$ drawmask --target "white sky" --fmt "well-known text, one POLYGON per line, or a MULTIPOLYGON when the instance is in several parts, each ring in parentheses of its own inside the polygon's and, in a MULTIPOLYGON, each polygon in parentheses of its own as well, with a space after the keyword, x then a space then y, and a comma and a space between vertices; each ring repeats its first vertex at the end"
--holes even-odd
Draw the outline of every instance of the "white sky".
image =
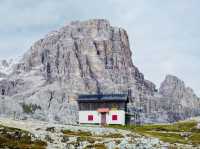
POLYGON ((0 17, 1 21, 0 26, 0 59, 9 58, 19 56, 29 49, 32 44, 50 31, 57 29, 67 22, 74 20, 84 20, 94 18, 103 18, 109 20, 112 25, 125 28, 128 32, 133 54, 133 63, 144 73, 146 78, 156 83, 158 88, 160 83, 164 78, 166 74, 173 74, 185 81, 186 85, 191 86, 199 96, 200 94, 200 76, 199 78, 200 70, 200 32, 199 28, 200 24, 200 0, 168 0, 164 1, 158 0, 0 0, 0 17))

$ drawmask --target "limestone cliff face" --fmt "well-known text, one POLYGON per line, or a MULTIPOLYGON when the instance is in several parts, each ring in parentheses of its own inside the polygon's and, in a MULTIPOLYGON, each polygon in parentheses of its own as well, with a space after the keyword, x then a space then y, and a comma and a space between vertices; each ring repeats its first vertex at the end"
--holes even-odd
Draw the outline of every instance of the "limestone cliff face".
POLYGON ((110 26, 109 22, 105 20, 88 20, 90 21, 78 22, 73 22, 57 31, 51 33, 44 38, 35 43, 27 53, 26 53, 22 62, 16 70, 20 73, 24 71, 29 72, 34 69, 38 69, 41 73, 46 81, 50 83, 59 82, 63 86, 70 88, 74 93, 89 92, 93 93, 106 92, 127 92, 127 88, 135 87, 136 85, 143 86, 146 90, 151 92, 155 86, 150 83, 145 81, 144 77, 132 63, 130 46, 127 33, 123 29, 110 26))
POLYGON ((143 74, 132 64, 131 53, 127 32, 123 29, 111 26, 107 20, 90 20, 82 22, 76 21, 69 24, 60 29, 49 34, 42 39, 36 42, 24 55, 20 62, 16 64, 12 73, 4 80, 0 81, 0 89, 2 97, 2 100, 7 100, 7 98, 15 100, 17 104, 21 106, 21 110, 17 110, 17 115, 24 117, 24 115, 40 119, 61 121, 68 123, 74 123, 77 119, 77 106, 75 101, 77 97, 77 94, 86 93, 127 93, 128 89, 131 89, 134 95, 138 97, 139 93, 152 95, 155 89, 155 85, 149 81, 145 81, 143 74), (24 114, 20 113, 22 110, 24 114))
POLYGON ((190 87, 186 87, 184 81, 181 80, 175 76, 169 75, 167 75, 165 79, 161 84, 159 91, 160 94, 165 98, 166 98, 170 99, 171 103, 171 109, 170 107, 171 112, 178 113, 180 113, 180 116, 183 118, 188 117, 195 116, 199 115, 200 100, 194 92, 190 87))
POLYGON ((194 99, 198 101, 198 97, 196 96, 194 92, 190 87, 186 87, 184 81, 180 80, 178 77, 170 75, 167 75, 165 79, 161 84, 159 91, 159 93, 166 97, 170 97, 178 99, 180 99, 180 100, 184 98, 194 99))
MULTIPOLYGON (((140 106, 142 107, 144 115, 144 122, 150 115, 152 121, 156 120, 162 117, 162 112, 168 111, 162 105, 163 98, 167 97, 171 94, 170 87, 161 87, 160 94, 156 92, 156 86, 151 82, 144 79, 144 75, 133 65, 129 43, 128 36, 125 30, 123 29, 111 26, 107 20, 89 20, 88 21, 78 22, 80 21, 72 22, 60 29, 49 34, 35 43, 24 55, 20 62, 16 64, 12 72, 7 75, 4 79, 0 81, 0 90, 1 92, 0 101, 5 103, 0 105, 1 108, 5 108, 8 104, 12 107, 6 112, 0 110, 0 114, 9 115, 14 115, 20 118, 34 118, 52 121, 58 121, 66 123, 75 123, 77 120, 77 106, 76 102, 77 94, 86 93, 127 93, 129 88, 132 92, 132 99, 129 106, 133 108, 140 106), (15 101, 16 105, 14 109, 12 102, 15 101)), ((167 117, 164 121, 168 121, 167 117)))

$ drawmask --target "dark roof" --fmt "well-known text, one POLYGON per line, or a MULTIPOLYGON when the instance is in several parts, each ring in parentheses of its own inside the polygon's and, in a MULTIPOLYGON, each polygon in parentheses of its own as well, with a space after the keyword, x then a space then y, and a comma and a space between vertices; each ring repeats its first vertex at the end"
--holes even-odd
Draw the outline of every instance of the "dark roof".
POLYGON ((83 95, 84 94, 78 96, 78 100, 76 101, 81 102, 90 102, 94 101, 92 102, 97 101, 127 101, 127 94, 85 94, 83 95))

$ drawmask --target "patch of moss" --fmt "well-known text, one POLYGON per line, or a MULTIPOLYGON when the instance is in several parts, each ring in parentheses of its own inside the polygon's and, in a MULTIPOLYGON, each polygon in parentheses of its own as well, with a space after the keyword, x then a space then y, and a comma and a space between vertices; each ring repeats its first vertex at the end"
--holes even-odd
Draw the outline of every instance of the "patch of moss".
POLYGON ((134 126, 132 128, 138 131, 157 131, 172 132, 190 132, 192 128, 194 128, 195 127, 197 123, 192 121, 190 122, 180 122, 172 124, 167 124, 161 125, 163 124, 157 125, 159 124, 153 125, 155 124, 150 125, 134 126))
POLYGON ((192 134, 188 139, 191 144, 196 145, 200 145, 200 133, 192 133, 192 134))
POLYGON ((191 132, 196 133, 200 133, 200 129, 197 128, 195 127, 191 129, 191 132))
POLYGON ((66 130, 62 130, 62 133, 66 135, 79 136, 92 136, 92 133, 91 132, 81 131, 82 130, 76 131, 66 130))
POLYGON ((134 132, 136 132, 142 135, 155 137, 165 142, 173 143, 188 144, 196 145, 200 145, 200 130, 196 128, 197 124, 197 122, 193 121, 189 121, 185 122, 179 122, 171 124, 147 124, 139 126, 135 125, 120 126, 120 125, 109 126, 109 127, 121 129, 130 130, 134 132), (191 133, 190 134, 188 137, 185 137, 181 134, 185 132, 191 133))
POLYGON ((147 135, 153 136, 158 138, 163 141, 166 142, 174 143, 187 144, 187 141, 183 138, 185 137, 181 137, 180 134, 174 133, 167 133, 161 132, 151 131, 153 132, 148 132, 147 135))
POLYGON ((100 143, 96 144, 94 144, 86 146, 84 149, 93 149, 91 148, 98 149, 106 149, 108 148, 104 145, 106 144, 100 143))
POLYGON ((47 131, 54 133, 55 131, 55 127, 47 127, 46 130, 47 131))
POLYGON ((78 142, 82 142, 86 141, 92 144, 96 142, 94 141, 98 141, 100 140, 92 137, 82 136, 80 137, 78 137, 77 140, 78 142))
POLYGON ((19 149, 45 149, 47 145, 47 143, 43 141, 39 140, 36 140, 32 141, 32 134, 29 133, 29 132, 19 129, 7 127, 0 125, 0 148, 4 148, 19 149))
POLYGON ((110 138, 123 138, 124 136, 122 134, 118 133, 109 133, 111 134, 107 134, 100 136, 97 137, 110 138))
POLYGON ((35 104, 28 104, 22 103, 21 105, 24 113, 31 114, 33 114, 37 109, 41 110, 41 107, 35 104))

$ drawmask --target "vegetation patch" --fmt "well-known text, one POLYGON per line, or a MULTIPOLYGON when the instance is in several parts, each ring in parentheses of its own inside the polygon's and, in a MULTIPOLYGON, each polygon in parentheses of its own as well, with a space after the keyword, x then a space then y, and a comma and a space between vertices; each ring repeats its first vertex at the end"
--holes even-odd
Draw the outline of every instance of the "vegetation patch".
POLYGON ((55 131, 55 127, 47 127, 46 130, 47 131, 54 133, 55 131))
POLYGON ((62 133, 65 135, 62 137, 68 137, 73 136, 77 137, 76 141, 70 142, 69 143, 67 139, 67 141, 63 141, 63 142, 67 142, 68 146, 69 145, 77 146, 83 142, 87 142, 89 145, 86 146, 85 149, 106 149, 106 146, 102 143, 101 143, 102 141, 108 138, 116 139, 115 140, 119 145, 121 141, 122 140, 118 140, 115 138, 120 138, 120 139, 124 137, 122 134, 117 133, 113 133, 101 135, 95 135, 90 132, 84 131, 78 130, 80 131, 63 130, 62 129, 62 133))
POLYGON ((63 136, 61 142, 64 143, 68 142, 69 141, 69 137, 67 136, 63 136))
POLYGON ((82 136, 77 138, 77 142, 88 142, 92 144, 96 142, 97 141, 101 141, 101 139, 94 138, 92 137, 82 136))
POLYGON ((73 136, 88 137, 92 137, 107 138, 123 138, 124 136, 122 134, 118 133, 113 133, 101 135, 92 135, 92 133, 91 132, 81 131, 82 130, 76 131, 66 130, 62 130, 62 133, 65 135, 73 136))
POLYGON ((157 125, 151 124, 147 124, 139 126, 135 125, 119 126, 121 125, 108 126, 111 127, 112 127, 120 129, 127 129, 145 136, 149 136, 158 138, 163 141, 166 142, 172 143, 172 144, 176 143, 194 145, 200 145, 200 130, 196 128, 197 124, 197 122, 193 121, 188 121, 186 122, 179 122, 171 124, 155 124, 157 125))
MULTIPOLYGON (((80 146, 80 142, 74 141, 71 142, 66 144, 74 146, 76 148, 78 148, 80 146)), ((69 146, 69 148, 70 148, 70 147, 69 146)))
POLYGON ((192 133, 192 135, 188 138, 191 144, 196 145, 200 145, 200 133, 192 133))
POLYGON ((18 149, 46 149, 47 145, 47 143, 43 141, 39 140, 32 140, 32 134, 26 131, 19 129, 7 127, 0 125, 0 148, 18 149))
POLYGON ((100 143, 96 144, 94 144, 86 146, 84 149, 107 149, 105 145, 106 144, 100 143))
POLYGON ((91 132, 81 131, 82 130, 76 131, 66 130, 62 130, 62 132, 64 135, 77 136, 92 136, 92 133, 91 132))
POLYGON ((34 114, 36 110, 39 110, 37 109, 41 110, 41 107, 35 104, 28 104, 22 103, 21 105, 24 113, 30 114, 34 114))
POLYGON ((101 136, 97 136, 99 137, 106 138, 123 138, 124 136, 122 134, 118 133, 112 133, 108 134, 105 134, 101 136))

